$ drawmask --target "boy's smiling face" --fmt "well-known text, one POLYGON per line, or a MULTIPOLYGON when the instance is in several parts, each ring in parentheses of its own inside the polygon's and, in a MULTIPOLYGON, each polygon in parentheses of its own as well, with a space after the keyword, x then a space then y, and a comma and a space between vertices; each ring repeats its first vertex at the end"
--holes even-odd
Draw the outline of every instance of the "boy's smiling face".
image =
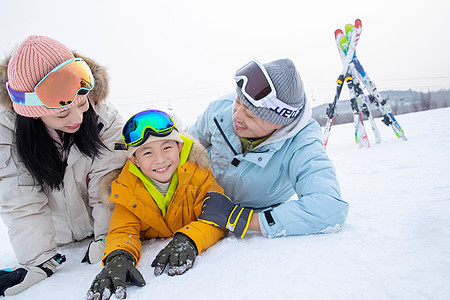
POLYGON ((166 183, 170 181, 179 164, 179 157, 183 144, 172 140, 157 140, 146 144, 145 144, 138 148, 134 154, 130 159, 133 163, 141 169, 141 171, 152 179, 162 183, 166 183))

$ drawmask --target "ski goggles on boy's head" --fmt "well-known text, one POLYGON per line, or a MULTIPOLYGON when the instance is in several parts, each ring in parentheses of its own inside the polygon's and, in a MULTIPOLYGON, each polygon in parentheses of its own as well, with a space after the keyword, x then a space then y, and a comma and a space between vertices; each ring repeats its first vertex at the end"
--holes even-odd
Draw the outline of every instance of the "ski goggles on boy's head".
POLYGON ((82 95, 86 94, 93 89, 95 84, 93 75, 89 67, 83 59, 79 58, 73 58, 62 63, 47 74, 35 87, 33 93, 22 92, 16 91, 11 88, 7 82, 6 85, 10 97, 15 103, 26 106, 39 106, 43 105, 48 108, 59 108, 67 106, 73 103, 77 95, 82 95))
POLYGON ((136 114, 129 119, 125 124, 122 133, 123 139, 126 145, 136 147, 142 145, 148 138, 151 135, 159 137, 164 137, 169 135, 172 131, 174 129, 178 131, 171 117, 165 112, 157 110, 147 110, 136 114))
POLYGON ((298 112, 302 107, 293 107, 285 103, 281 100, 277 98, 277 94, 274 85, 265 68, 260 62, 253 60, 241 68, 234 74, 234 78, 237 84, 246 98, 253 106, 272 109, 288 109, 294 112, 298 112))

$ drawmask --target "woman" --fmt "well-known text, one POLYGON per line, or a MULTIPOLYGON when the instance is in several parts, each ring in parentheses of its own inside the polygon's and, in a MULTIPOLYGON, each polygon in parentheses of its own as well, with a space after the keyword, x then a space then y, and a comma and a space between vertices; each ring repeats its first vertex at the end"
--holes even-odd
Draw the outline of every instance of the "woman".
POLYGON ((5 60, 0 67, 0 102, 3 108, 0 112, 0 212, 4 223, 9 229, 9 238, 21 267, 0 271, 0 295, 17 294, 32 285, 52 275, 66 258, 57 252, 57 246, 93 236, 82 262, 93 263, 100 261, 104 248, 103 238, 107 235, 112 206, 108 204, 111 178, 116 169, 121 169, 126 161, 126 154, 122 147, 121 136, 122 120, 115 108, 106 100, 108 93, 108 76, 104 68, 87 58, 82 57, 54 39, 42 36, 30 36, 18 46, 9 59, 5 60))

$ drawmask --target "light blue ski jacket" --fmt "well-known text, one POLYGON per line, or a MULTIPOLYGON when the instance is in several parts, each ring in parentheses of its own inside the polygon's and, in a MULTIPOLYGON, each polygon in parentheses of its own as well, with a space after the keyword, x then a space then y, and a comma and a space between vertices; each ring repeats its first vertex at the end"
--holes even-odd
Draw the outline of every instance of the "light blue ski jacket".
POLYGON ((210 157, 214 174, 218 183, 224 188, 225 193, 237 204, 255 209, 259 214, 259 221, 262 233, 265 237, 272 237, 309 234, 323 232, 339 226, 344 222, 348 213, 348 203, 342 200, 334 166, 328 157, 323 146, 321 129, 316 121, 311 118, 311 108, 308 100, 296 121, 276 131, 265 141, 244 155, 239 138, 234 134, 232 117, 235 94, 230 94, 211 103, 206 110, 189 129, 190 133, 197 137, 206 148, 210 157))

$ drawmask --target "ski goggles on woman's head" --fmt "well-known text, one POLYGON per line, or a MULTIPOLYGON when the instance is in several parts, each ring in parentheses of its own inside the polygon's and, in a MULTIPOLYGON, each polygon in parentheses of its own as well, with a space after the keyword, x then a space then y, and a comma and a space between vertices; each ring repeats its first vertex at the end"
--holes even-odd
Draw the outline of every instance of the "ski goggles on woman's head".
POLYGON ((26 106, 39 106, 43 105, 48 108, 59 108, 67 106, 73 103, 77 95, 84 95, 94 88, 95 81, 92 73, 89 67, 83 59, 79 58, 73 58, 62 63, 47 74, 35 87, 33 93, 22 92, 16 91, 11 88, 7 82, 6 85, 10 97, 15 103, 26 106))
POLYGON ((172 131, 174 129, 178 131, 171 117, 165 112, 157 110, 146 110, 132 116, 125 124, 122 133, 123 139, 126 145, 136 147, 142 145, 147 139, 151 135, 159 137, 164 137, 169 135, 172 131))
POLYGON ((235 73, 234 78, 237 84, 248 101, 256 107, 268 108, 275 110, 285 108, 297 113, 301 108, 291 106, 277 98, 277 94, 274 85, 265 68, 260 62, 253 60, 241 68, 235 73))

